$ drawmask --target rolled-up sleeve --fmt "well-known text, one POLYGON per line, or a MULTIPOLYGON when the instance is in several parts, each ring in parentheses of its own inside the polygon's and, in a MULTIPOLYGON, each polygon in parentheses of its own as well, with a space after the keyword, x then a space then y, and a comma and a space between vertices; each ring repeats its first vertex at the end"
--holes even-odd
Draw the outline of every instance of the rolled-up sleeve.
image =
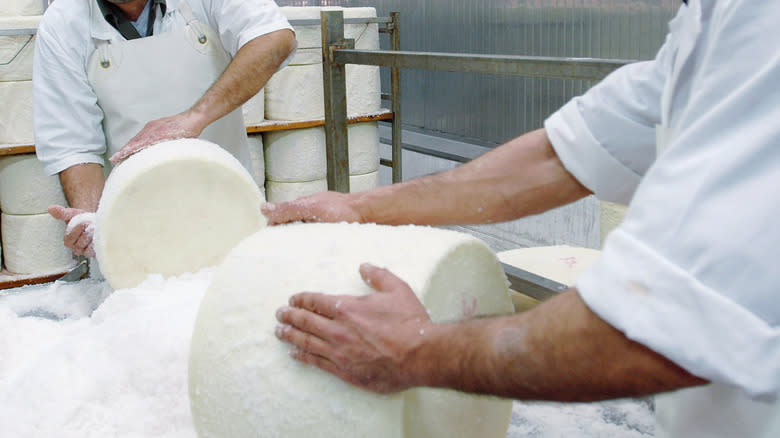
POLYGON ((600 199, 627 204, 645 173, 655 158, 655 127, 660 121, 660 104, 662 92, 670 62, 668 45, 664 45, 654 60, 630 64, 615 71, 585 94, 572 100, 545 121, 545 128, 554 148, 567 170, 600 199))
POLYGON ((211 10, 209 15, 211 24, 219 33, 223 46, 233 57, 240 48, 250 41, 260 36, 283 29, 294 29, 274 1, 268 0, 211 0, 210 5, 211 10))
MULTIPOLYGON (((623 223, 606 239, 600 260, 578 280, 577 287, 584 301, 596 314, 634 340, 647 346, 699 377, 739 388, 748 396, 762 400, 777 400, 780 393, 780 275, 777 265, 780 231, 776 221, 780 214, 777 192, 780 182, 780 66, 776 42, 780 34, 776 22, 780 4, 775 2, 749 3, 745 0, 710 4, 714 11, 707 11, 712 21, 702 33, 701 51, 686 65, 687 71, 679 80, 691 91, 673 107, 673 132, 665 149, 641 180, 623 223)), ((607 147, 586 141, 586 146, 596 151, 607 147)), ((584 164, 577 171, 591 172, 593 168, 584 164)), ((620 160, 629 169, 628 159, 620 160)))
POLYGON ((88 81, 85 69, 85 47, 65 47, 60 43, 71 39, 58 37, 55 31, 51 31, 43 22, 37 33, 34 60, 33 83, 33 118, 36 152, 47 174, 52 175, 78 164, 93 163, 104 165, 105 139, 102 128, 103 113, 99 106, 94 92, 88 81))

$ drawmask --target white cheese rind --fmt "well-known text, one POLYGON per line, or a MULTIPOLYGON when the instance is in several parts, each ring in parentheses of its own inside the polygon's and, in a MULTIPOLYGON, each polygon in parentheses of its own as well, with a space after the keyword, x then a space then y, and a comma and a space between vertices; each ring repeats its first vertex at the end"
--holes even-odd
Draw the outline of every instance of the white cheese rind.
POLYGON ((310 195, 327 190, 327 180, 323 178, 318 180, 301 182, 278 182, 270 180, 266 180, 266 195, 269 202, 277 203, 291 201, 301 197, 310 195))
POLYGON ((57 175, 51 176, 46 175, 40 162, 34 154, 23 154, 0 158, 0 209, 5 213, 17 215, 26 215, 47 213, 49 205, 58 205, 67 206, 67 202, 57 175))
POLYGON ((34 30, 38 27, 40 20, 40 16, 22 16, 6 17, 0 16, 0 29, 31 29, 34 31, 29 34, 0 36, 0 82, 11 81, 27 81, 32 80, 33 59, 35 42, 34 30))
POLYGON ((63 240, 65 229, 65 223, 52 217, 49 213, 32 215, 10 215, 2 212, 0 220, 4 261, 6 268, 13 273, 22 274, 43 274, 61 272, 74 264, 72 252, 64 246, 63 240))
POLYGON ((273 131, 265 133, 263 141, 264 149, 266 178, 271 181, 282 182, 301 182, 318 180, 326 177, 326 144, 324 128, 320 127, 282 131, 273 131))
POLYGON ((357 271, 363 261, 387 268, 406 281, 422 300, 435 322, 489 314, 509 313, 512 309, 504 276, 496 258, 484 243, 466 234, 425 227, 393 227, 368 224, 296 224, 266 228, 239 243, 219 267, 202 302, 193 333, 189 370, 191 410, 200 436, 229 436, 236 438, 261 436, 294 438, 309 437, 315 430, 318 437, 432 437, 505 438, 511 413, 511 401, 422 388, 384 397, 355 388, 316 368, 298 363, 288 356, 288 346, 274 337, 276 309, 286 304, 291 294, 304 291, 357 295, 372 293, 357 271))
POLYGON ((153 272, 166 277, 199 270, 204 267, 217 265, 237 242, 266 225, 266 218, 259 212, 263 198, 259 188, 247 170, 230 154, 215 144, 199 139, 180 139, 153 145, 132 156, 114 168, 107 181, 97 213, 95 240, 96 256, 103 274, 114 289, 136 286, 153 272))
POLYGON ((18 81, 0 82, 0 117, 0 144, 21 144, 32 145, 34 141, 32 114, 32 80, 27 81, 18 81))

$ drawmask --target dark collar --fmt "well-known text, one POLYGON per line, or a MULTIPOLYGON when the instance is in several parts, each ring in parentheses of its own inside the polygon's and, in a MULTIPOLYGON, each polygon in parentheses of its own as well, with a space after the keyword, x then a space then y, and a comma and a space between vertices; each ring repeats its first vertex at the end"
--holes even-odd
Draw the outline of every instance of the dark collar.
MULTIPOLYGON (((122 36, 129 40, 141 37, 130 21, 118 6, 106 0, 96 0, 106 21, 119 31, 122 36)), ((156 5, 160 5, 161 14, 165 15, 167 7, 166 0, 149 0, 151 3, 149 14, 148 28, 151 36, 156 13, 156 5)))

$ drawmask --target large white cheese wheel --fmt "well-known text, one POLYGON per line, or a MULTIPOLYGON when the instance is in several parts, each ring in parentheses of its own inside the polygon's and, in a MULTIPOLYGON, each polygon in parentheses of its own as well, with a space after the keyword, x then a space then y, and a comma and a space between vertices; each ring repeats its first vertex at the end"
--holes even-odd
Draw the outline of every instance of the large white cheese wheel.
MULTIPOLYGON (((557 246, 522 248, 499 252, 498 257, 502 262, 515 267, 555 281, 568 286, 573 286, 577 278, 597 260, 600 252, 592 249, 561 245, 557 246)), ((539 301, 524 294, 522 290, 518 290, 512 297, 516 312, 526 311, 537 305, 539 301)))
POLYGON ((574 285, 578 277, 596 261, 600 255, 600 251, 594 249, 579 247, 573 247, 564 245, 539 247, 521 248, 496 253, 500 261, 507 264, 550 279, 568 286, 574 285))
POLYGON ((265 87, 265 118, 269 120, 291 120, 296 121, 318 119, 324 118, 324 96, 322 63, 306 65, 289 65, 276 73, 270 78, 265 87))
POLYGON ((603 246, 608 234, 622 222, 625 216, 628 207, 626 205, 605 201, 600 201, 600 244, 603 246))
POLYGON ((266 180, 266 195, 269 202, 285 202, 294 200, 301 197, 328 190, 327 180, 324 178, 312 181, 298 182, 278 182, 270 180, 266 180))
POLYGON ((320 127, 282 131, 271 131, 264 134, 264 148, 266 179, 279 182, 301 182, 321 179, 326 177, 326 144, 324 128, 320 127))
POLYGON ((506 281, 495 256, 484 243, 467 234, 427 227, 404 226, 400 227, 346 223, 337 224, 297 224, 265 228, 237 245, 218 269, 200 307, 193 334, 189 370, 190 401, 195 424, 200 437, 334 437, 505 438, 513 405, 511 401, 427 388, 412 389, 393 396, 382 396, 358 389, 314 367, 298 363, 288 356, 288 347, 274 336, 276 309, 286 304, 290 295, 303 291, 361 295, 373 292, 361 279, 357 269, 363 261, 387 268, 406 281, 422 301, 434 322, 512 312, 506 281))
POLYGON ((11 81, 9 82, 0 82, 0 116, 0 144, 4 143, 13 144, 33 144, 34 140, 33 132, 32 111, 32 81, 11 81))
POLYGON ((371 190, 379 186, 379 171, 376 171, 361 175, 349 175, 350 187, 350 192, 353 193, 371 190))
POLYGON ((265 225, 266 221, 260 210, 263 195, 249 173, 231 154, 215 144, 199 139, 180 139, 157 144, 133 155, 114 169, 107 180, 97 213, 95 237, 95 251, 102 273, 114 289, 136 286, 150 274, 157 273, 167 277, 195 271, 204 267, 217 265, 237 242, 265 225))
POLYGON ((67 204, 58 176, 49 176, 44 173, 42 165, 34 154, 24 154, 0 158, 0 208, 4 213, 19 215, 25 215, 46 213, 49 206, 55 204, 63 206, 67 204))
POLYGON ((357 175, 370 173, 379 170, 379 137, 378 122, 367 122, 348 125, 348 143, 349 171, 350 175, 357 175))
POLYGON ((3 0, 0 3, 0 16, 39 16, 43 14, 44 9, 42 0, 3 0))
POLYGON ((265 183, 265 164, 263 140, 262 135, 258 134, 253 135, 248 135, 248 147, 251 164, 251 173, 253 178, 258 187, 263 188, 265 183))
POLYGON ((242 105, 242 110, 245 126, 254 126, 263 122, 265 117, 264 108, 264 104, 265 96, 264 89, 261 89, 258 93, 242 105))
MULTIPOLYGON (((0 36, 0 82, 9 81, 25 81, 32 80, 33 56, 34 52, 35 38, 34 34, 27 35, 18 35, 0 36)), ((37 29, 41 18, 37 16, 26 17, 22 16, 6 17, 0 16, 0 29, 37 29)))
POLYGON ((5 266, 9 271, 19 274, 44 274, 64 271, 74 263, 72 252, 64 246, 63 240, 65 229, 65 223, 52 217, 49 213, 32 215, 10 215, 2 212, 1 219, 2 243, 5 266))
MULTIPOLYGON (((265 117, 269 120, 291 120, 295 121, 319 119, 324 118, 324 106, 323 73, 321 64, 290 65, 274 74, 265 86, 265 117)), ((378 66, 347 65, 345 69, 346 79, 347 107, 347 114, 351 116, 377 113, 381 108, 380 71, 378 66)))
MULTIPOLYGON (((322 48, 321 26, 296 24, 293 20, 320 20, 322 10, 342 10, 345 19, 354 18, 373 18, 377 17, 375 8, 369 7, 346 8, 329 6, 325 7, 300 7, 286 6, 281 9, 294 28, 299 49, 322 48)), ((344 38, 355 39, 355 48, 363 50, 379 50, 379 39, 378 24, 344 24, 344 38)))

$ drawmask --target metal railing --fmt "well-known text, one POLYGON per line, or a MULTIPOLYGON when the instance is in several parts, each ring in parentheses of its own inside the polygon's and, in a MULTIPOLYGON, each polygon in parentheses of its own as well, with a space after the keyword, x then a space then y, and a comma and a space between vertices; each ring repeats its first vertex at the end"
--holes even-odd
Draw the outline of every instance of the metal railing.
POLYGON ((381 164, 393 167, 392 179, 394 183, 402 181, 401 155, 402 151, 400 68, 404 68, 519 76, 598 81, 619 67, 634 61, 630 60, 585 58, 568 58, 467 54, 400 51, 399 15, 396 11, 389 18, 365 19, 343 19, 343 11, 321 11, 322 44, 325 97, 326 142, 328 163, 327 176, 329 190, 349 192, 346 92, 345 64, 384 66, 391 68, 391 92, 389 96, 392 108, 392 157, 390 161, 383 160, 381 164), (383 23, 387 28, 379 30, 390 34, 391 50, 355 50, 353 40, 344 38, 344 23, 383 23))

